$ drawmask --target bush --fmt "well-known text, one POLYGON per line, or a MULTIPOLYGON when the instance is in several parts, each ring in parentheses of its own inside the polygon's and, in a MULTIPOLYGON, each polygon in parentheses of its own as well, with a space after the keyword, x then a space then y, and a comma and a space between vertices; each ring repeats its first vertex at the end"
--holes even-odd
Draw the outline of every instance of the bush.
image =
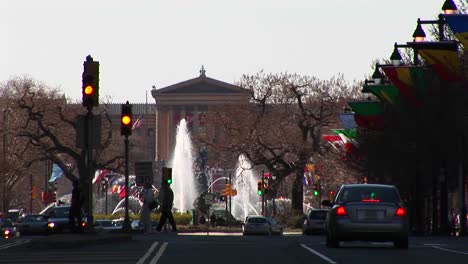
MULTIPOLYGON (((189 225, 192 219, 192 215, 188 213, 174 213, 174 218, 176 222, 177 225, 189 225)), ((111 220, 116 219, 123 218, 126 216, 123 214, 108 215, 102 214, 95 214, 94 217, 95 220, 99 219, 107 220, 111 220)), ((161 213, 152 213, 150 218, 154 221, 159 221, 161 213)), ((140 219, 140 215, 138 214, 130 214, 129 216, 130 220, 138 220, 140 219)))

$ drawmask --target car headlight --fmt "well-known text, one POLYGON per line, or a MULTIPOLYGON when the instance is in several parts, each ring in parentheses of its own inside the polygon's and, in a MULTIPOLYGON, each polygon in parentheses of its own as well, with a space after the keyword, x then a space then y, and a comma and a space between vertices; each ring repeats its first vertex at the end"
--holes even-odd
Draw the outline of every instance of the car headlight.
POLYGON ((7 236, 10 234, 10 229, 9 231, 8 229, 4 231, 4 235, 7 236))
POLYGON ((51 222, 50 223, 49 222, 47 226, 50 228, 54 228, 55 227, 55 223, 51 222))

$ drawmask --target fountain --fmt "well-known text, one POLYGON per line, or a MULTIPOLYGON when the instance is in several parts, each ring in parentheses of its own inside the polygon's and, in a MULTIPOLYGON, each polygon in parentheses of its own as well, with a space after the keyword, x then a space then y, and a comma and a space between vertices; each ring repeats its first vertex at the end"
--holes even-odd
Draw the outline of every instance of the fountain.
POLYGON ((174 208, 181 212, 185 212, 186 210, 193 209, 193 203, 197 197, 197 191, 194 172, 194 162, 192 142, 191 140, 190 133, 187 128, 187 124, 185 119, 181 119, 176 132, 176 141, 173 159, 172 160, 172 171, 173 183, 171 187, 174 193, 174 208))
POLYGON ((237 195, 232 198, 232 213, 235 218, 242 220, 249 214, 260 214, 255 207, 256 204, 258 208, 258 202, 261 201, 258 195, 256 190, 257 186, 257 178, 254 173, 252 169, 253 166, 251 164, 244 155, 240 155, 238 161, 233 186, 237 191, 237 195))

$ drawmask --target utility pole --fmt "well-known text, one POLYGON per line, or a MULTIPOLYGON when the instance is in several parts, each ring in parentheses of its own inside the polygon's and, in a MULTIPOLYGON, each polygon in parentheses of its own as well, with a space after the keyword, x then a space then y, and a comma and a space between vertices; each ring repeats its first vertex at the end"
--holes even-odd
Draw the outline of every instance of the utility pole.
POLYGON ((230 194, 228 197, 229 197, 229 216, 233 215, 232 214, 232 191, 231 193, 232 187, 232 174, 230 170, 229 175, 229 183, 231 187, 230 194))

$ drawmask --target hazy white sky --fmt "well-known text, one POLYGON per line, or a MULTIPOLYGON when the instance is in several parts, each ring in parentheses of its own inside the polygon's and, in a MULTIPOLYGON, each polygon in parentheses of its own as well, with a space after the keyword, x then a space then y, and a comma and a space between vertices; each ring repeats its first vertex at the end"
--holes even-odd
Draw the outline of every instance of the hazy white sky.
POLYGON ((205 66, 207 76, 233 84, 243 74, 250 74, 262 70, 273 73, 287 71, 327 79, 342 72, 347 80, 361 80, 370 73, 373 59, 390 57, 394 42, 403 43, 410 40, 418 19, 435 19, 445 0, 165 0, 0 0, 0 29, 3 36, 0 42, 0 80, 4 81, 15 76, 26 74, 51 86, 59 86, 70 99, 81 100, 81 82, 82 64, 88 54, 100 63, 100 96, 111 96, 114 102, 144 103, 148 90, 148 102, 154 102, 149 92, 153 84, 160 88, 198 76, 201 65, 205 66))

